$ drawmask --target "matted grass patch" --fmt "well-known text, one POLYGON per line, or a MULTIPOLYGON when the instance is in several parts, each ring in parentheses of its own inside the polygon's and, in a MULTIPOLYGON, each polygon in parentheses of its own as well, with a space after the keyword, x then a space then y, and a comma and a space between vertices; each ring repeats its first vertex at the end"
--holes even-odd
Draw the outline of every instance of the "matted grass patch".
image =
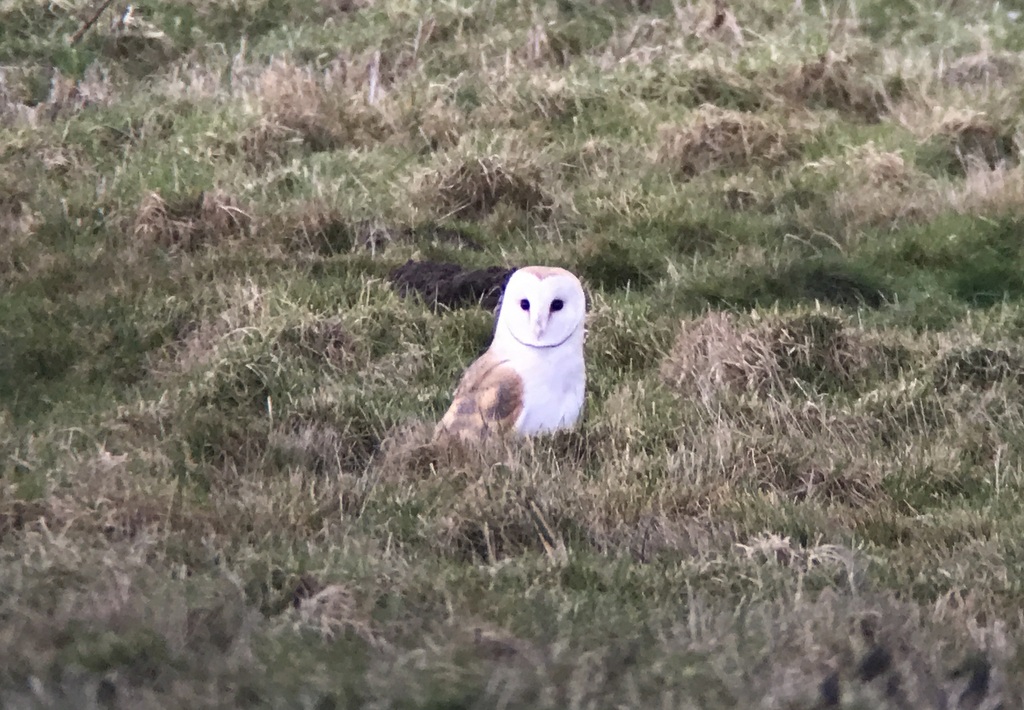
POLYGON ((542 179, 538 169, 527 166, 509 166, 499 159, 487 157, 461 159, 455 159, 439 170, 431 184, 423 193, 420 198, 426 207, 447 217, 457 217, 467 219, 480 219, 492 213, 500 205, 535 214, 543 219, 550 214, 551 200, 542 188, 542 179))
POLYGON ((132 230, 133 236, 143 244, 150 243, 164 248, 191 251, 236 237, 248 234, 252 218, 231 195, 219 190, 203 191, 197 195, 173 198, 169 201, 156 192, 149 193, 139 206, 132 230))
POLYGON ((777 119, 766 118, 758 114, 736 112, 705 104, 699 107, 690 121, 682 124, 667 124, 659 127, 659 146, 657 156, 660 163, 683 178, 692 178, 705 172, 726 169, 740 169, 753 165, 769 167, 776 166, 796 156, 801 144, 800 129, 777 119))
POLYGON ((704 317, 684 325, 661 369, 662 376, 676 387, 695 388, 706 398, 712 398, 717 391, 752 391, 765 393, 774 389, 809 388, 813 391, 843 390, 865 385, 875 378, 896 375, 900 362, 898 347, 886 347, 872 337, 848 331, 840 319, 821 313, 809 313, 787 319, 775 317, 758 318, 744 327, 739 325, 735 316, 724 313, 709 312, 704 317))
POLYGON ((899 84, 881 85, 870 70, 871 58, 857 55, 840 55, 828 50, 815 60, 801 64, 779 83, 777 90, 788 99, 815 108, 819 107, 834 110, 854 117, 869 123, 877 123, 889 110, 891 100, 899 98, 899 84))

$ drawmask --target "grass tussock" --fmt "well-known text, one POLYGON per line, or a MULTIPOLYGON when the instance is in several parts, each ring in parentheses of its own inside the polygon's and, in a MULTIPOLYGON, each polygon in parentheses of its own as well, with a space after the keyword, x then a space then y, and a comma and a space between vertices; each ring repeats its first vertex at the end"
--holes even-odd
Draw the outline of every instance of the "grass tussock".
POLYGON ((983 88, 1002 85, 1019 75, 1021 68, 1019 58, 1011 52, 1001 52, 981 51, 960 57, 950 63, 942 73, 942 79, 949 84, 962 87, 983 88))
POLYGON ((438 171, 433 178, 424 188, 420 200, 433 211, 440 211, 444 217, 456 217, 464 219, 481 219, 493 213, 500 205, 544 218, 551 214, 552 201, 543 188, 543 183, 539 169, 528 164, 513 165, 494 157, 469 157, 464 160, 454 159, 438 171))
POLYGON ((741 169, 754 165, 769 167, 778 165, 794 156, 800 143, 799 130, 785 126, 777 120, 757 115, 721 109, 712 105, 699 107, 692 119, 686 124, 662 125, 659 130, 658 162, 683 178, 689 179, 707 172, 729 169, 741 169))
POLYGON ((189 707, 603 707, 996 709, 1020 707, 1024 457, 1024 279, 1020 240, 1019 33, 1006 9, 953 3, 821 9, 810 4, 583 2, 412 4, 393 0, 200 3, 190 0, 104 8, 94 25, 67 3, 0 2, 0 581, 0 707, 189 707), (555 435, 472 444, 433 435, 462 371, 489 345, 503 285, 516 265, 557 264, 576 271, 587 288, 587 401, 578 427, 555 435))
POLYGON ((240 148, 248 161, 257 167, 280 162, 289 155, 292 145, 314 153, 349 147, 357 147, 377 142, 392 132, 383 113, 369 104, 361 89, 363 81, 352 76, 360 70, 342 59, 321 72, 275 59, 258 77, 254 91, 259 122, 242 136, 240 148))
POLYGON ((983 214, 1002 215, 1015 213, 1024 203, 1024 170, 1018 165, 1012 167, 1002 164, 992 167, 985 161, 976 157, 967 159, 967 171, 963 182, 949 197, 957 209, 965 213, 978 215, 983 214))
POLYGON ((950 113, 942 118, 936 129, 938 139, 945 141, 949 149, 963 162, 969 156, 980 158, 991 168, 1005 162, 1017 163, 1018 148, 1013 126, 1003 125, 992 117, 980 112, 950 113))
POLYGON ((831 109, 869 123, 877 123, 888 111, 891 98, 883 87, 877 86, 870 69, 869 58, 855 55, 841 55, 828 50, 815 60, 798 65, 780 83, 777 89, 780 94, 791 102, 813 108, 831 109))
POLYGON ((889 361, 895 354, 861 334, 850 331, 835 317, 819 313, 809 313, 789 319, 770 318, 743 326, 732 314, 711 312, 682 327, 668 356, 661 367, 661 375, 675 387, 698 390, 706 401, 720 392, 766 392, 794 387, 823 390, 851 388, 871 377, 895 374, 899 361, 889 361))
POLYGON ((837 181, 837 186, 828 199, 830 216, 843 226, 847 236, 863 228, 897 229, 900 225, 920 223, 934 217, 943 208, 940 187, 917 168, 900 151, 887 151, 872 143, 866 143, 850 151, 839 160, 822 160, 811 166, 816 171, 837 181))
POLYGON ((249 234, 252 219, 235 198, 221 190, 202 191, 196 195, 167 200, 157 192, 152 192, 145 197, 139 206, 132 229, 135 239, 144 244, 152 244, 163 248, 190 251, 249 234))

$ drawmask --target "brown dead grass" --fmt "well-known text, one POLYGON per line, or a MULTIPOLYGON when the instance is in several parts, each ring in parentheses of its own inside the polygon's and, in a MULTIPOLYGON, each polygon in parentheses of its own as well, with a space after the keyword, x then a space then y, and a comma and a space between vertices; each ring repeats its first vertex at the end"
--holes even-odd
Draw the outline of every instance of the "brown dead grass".
POLYGON ((828 108, 870 123, 876 123, 889 111, 889 98, 883 89, 867 77, 871 75, 864 67, 872 62, 869 56, 843 55, 829 50, 821 55, 817 60, 801 64, 792 69, 774 88, 777 92, 792 102, 812 108, 828 108))
POLYGON ((446 100, 439 98, 421 108, 412 106, 405 110, 401 120, 409 129, 412 134, 411 142, 422 141, 423 148, 428 151, 447 150, 456 146, 460 138, 469 128, 469 122, 464 112, 454 107, 446 100))
POLYGON ((345 633, 354 633, 374 647, 380 647, 384 642, 372 627, 369 613, 361 610, 355 596, 351 590, 342 584, 330 584, 314 594, 303 599, 297 604, 297 614, 300 625, 314 629, 326 640, 330 641, 345 633))
POLYGON ((860 379, 876 367, 885 367, 883 350, 868 338, 846 329, 838 319, 823 314, 811 313, 786 319, 772 318, 744 327, 733 314, 720 312, 709 312, 702 317, 683 326, 661 368, 661 375, 669 384, 684 391, 696 390, 706 402, 728 392, 758 392, 783 391, 807 386, 854 387, 860 379))
POLYGON ((963 56, 950 63, 941 73, 942 80, 948 84, 963 87, 989 88, 993 86, 1005 85, 1020 76, 1022 65, 1018 55, 1007 52, 994 52, 986 50, 963 56))
POLYGON ((359 349, 359 345, 349 331, 340 317, 336 316, 312 319, 302 323, 286 326, 281 332, 277 340, 281 347, 293 349, 302 356, 315 359, 331 368, 342 369, 351 363, 353 356, 359 349))
POLYGON ((194 251, 204 246, 221 243, 235 237, 249 235, 252 219, 250 215, 233 196, 221 190, 211 190, 195 195, 168 201, 157 192, 151 192, 142 201, 135 216, 132 232, 140 244, 150 244, 173 250, 194 251))
POLYGON ((429 439, 428 428, 398 432, 382 446, 382 458, 374 463, 375 487, 367 499, 371 507, 378 498, 440 501, 430 514, 421 516, 422 536, 445 555, 492 564, 530 552, 541 553, 556 566, 566 563, 568 550, 583 546, 609 554, 624 553, 641 562, 729 547, 741 533, 722 521, 722 515, 735 509, 737 491, 754 488, 771 497, 793 501, 824 501, 853 509, 876 510, 889 502, 882 483, 887 469, 863 454, 876 429, 869 418, 819 405, 795 409, 791 402, 773 398, 726 414, 703 413, 666 437, 667 457, 651 454, 651 432, 644 429, 640 400, 627 391, 614 412, 603 411, 601 425, 586 433, 575 432, 544 441, 493 440, 474 447, 457 441, 429 439), (656 486, 657 493, 644 492, 650 484, 656 486))
POLYGON ((497 157, 490 156, 451 160, 437 172, 421 192, 420 199, 428 209, 435 211, 440 207, 445 217, 459 217, 469 219, 481 219, 489 215, 502 205, 545 218, 551 214, 552 201, 543 188, 543 180, 539 168, 528 165, 511 165, 497 157))
POLYGON ((984 112, 971 110, 955 111, 947 111, 941 118, 935 128, 935 135, 949 142, 951 148, 963 161, 969 156, 976 156, 993 168, 1005 162, 1019 162, 1019 147, 1013 126, 984 112))
POLYGON ((777 120, 757 114, 743 113, 706 104, 698 108, 691 120, 685 124, 667 124, 660 127, 657 160, 683 178, 688 179, 712 170, 745 168, 752 165, 775 166, 795 156, 801 143, 801 132, 799 126, 788 126, 777 120))
POLYGON ((940 358, 936 366, 934 376, 937 389, 942 392, 962 386, 966 386, 980 390, 985 390, 1009 382, 1024 386, 1024 357, 1021 353, 1004 348, 994 348, 978 346, 952 349, 940 358))
POLYGON ((1024 207, 1024 168, 1020 164, 1011 166, 1004 164, 991 167, 986 160, 973 155, 967 159, 965 180, 948 191, 946 198, 953 208, 964 213, 980 215, 995 215, 1018 214, 1024 207))
POLYGON ((249 162, 258 167, 280 161, 288 153, 290 145, 298 145, 311 152, 322 152, 341 148, 371 145, 383 140, 394 131, 386 113, 370 103, 367 95, 365 70, 353 62, 339 58, 322 72, 277 58, 257 76, 253 92, 260 121, 240 138, 240 147, 249 162))
POLYGON ((622 483, 629 473, 608 467, 609 478, 591 482, 573 463, 597 456, 597 451, 578 431, 539 441, 496 437, 477 443, 466 443, 452 437, 433 438, 431 426, 416 425, 395 432, 381 444, 381 459, 374 464, 375 485, 370 501, 380 496, 414 499, 438 496, 444 504, 429 516, 423 516, 424 537, 441 552, 461 559, 491 564, 532 551, 542 553, 555 565, 566 562, 570 530, 586 535, 586 541, 603 549, 630 549, 650 555, 667 549, 674 539, 686 546, 689 541, 669 531, 681 529, 672 522, 666 522, 661 536, 647 547, 634 533, 643 513, 641 503, 622 483))
POLYGON ((26 75, 43 70, 39 68, 22 69, 19 73, 19 67, 6 67, 0 70, 0 116, 10 121, 12 125, 24 124, 35 126, 60 119, 66 119, 89 106, 106 106, 117 99, 117 92, 108 72, 103 65, 97 62, 88 66, 80 78, 76 79, 65 76, 59 69, 53 68, 50 75, 50 89, 45 99, 40 101, 28 94, 24 87, 28 80, 26 75))
MULTIPOLYGON (((254 286, 250 285, 247 291, 249 297, 238 301, 222 311, 218 317, 207 321, 190 324, 169 349, 174 372, 188 371, 196 367, 210 366, 221 356, 223 348, 229 347, 232 339, 245 337, 246 332, 264 312, 265 302, 262 293, 254 286)), ((155 373, 163 369, 157 366, 150 366, 155 373)))
POLYGON ((299 251, 311 251, 325 256, 347 253, 358 244, 375 250, 389 241, 387 235, 376 231, 369 225, 354 225, 342 211, 319 200, 310 202, 303 202, 284 213, 278 213, 268 219, 267 230, 271 232, 285 232, 285 247, 299 251))
POLYGON ((850 150, 841 160, 822 160, 805 167, 837 180, 838 185, 828 198, 830 212, 838 225, 843 225, 847 242, 851 240, 854 232, 865 227, 880 227, 895 229, 902 225, 919 223, 935 216, 945 208, 938 184, 907 161, 901 152, 883 150, 869 142, 850 150))
MULTIPOLYGON (((133 462, 129 455, 112 453, 100 446, 95 453, 78 457, 75 479, 62 486, 53 486, 46 496, 30 501, 23 501, 12 495, 0 496, 0 538, 22 534, 28 531, 60 531, 61 535, 101 536, 111 543, 134 539, 140 536, 163 538, 173 534, 200 535, 216 527, 208 514, 195 509, 184 515, 176 481, 168 480, 157 482, 137 476, 132 469, 133 462)), ((160 468, 166 467, 167 463, 158 453, 146 464, 160 468)))

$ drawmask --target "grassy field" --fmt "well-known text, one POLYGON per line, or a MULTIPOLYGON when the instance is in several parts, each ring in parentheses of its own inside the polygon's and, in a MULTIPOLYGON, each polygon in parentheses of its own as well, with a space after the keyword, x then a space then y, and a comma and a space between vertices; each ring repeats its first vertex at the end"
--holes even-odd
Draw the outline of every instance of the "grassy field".
POLYGON ((0 705, 4 708, 695 708, 1009 710, 1024 704, 1024 221, 1024 22, 1015 2, 886 0, 737 3, 644 1, 172 0, 111 5, 89 26, 99 2, 0 0, 0 705), (589 290, 587 411, 579 431, 473 449, 434 443, 430 435, 463 368, 488 345, 494 313, 477 299, 447 299, 461 275, 438 271, 438 299, 396 286, 393 271, 411 259, 474 270, 542 263, 574 269, 589 290))

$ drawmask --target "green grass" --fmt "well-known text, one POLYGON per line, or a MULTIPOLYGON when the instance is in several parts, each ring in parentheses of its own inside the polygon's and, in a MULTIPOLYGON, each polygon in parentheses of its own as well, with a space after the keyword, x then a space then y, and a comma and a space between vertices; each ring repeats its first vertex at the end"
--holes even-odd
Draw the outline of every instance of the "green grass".
POLYGON ((643 2, 454 3, 340 0, 139 3, 127 21, 112 7, 72 46, 67 39, 94 9, 85 3, 0 2, 0 622, 0 703, 3 707, 798 708, 1013 708, 1022 701, 1024 494, 1024 254, 1019 237, 1024 196, 1020 149, 1024 33, 1003 7, 985 3, 738 4, 643 2), (467 269, 549 262, 575 270, 589 291, 587 407, 577 431, 474 449, 449 448, 429 436, 463 368, 488 345, 494 315, 479 307, 440 308, 392 289, 387 275, 411 258, 454 262, 467 269))

